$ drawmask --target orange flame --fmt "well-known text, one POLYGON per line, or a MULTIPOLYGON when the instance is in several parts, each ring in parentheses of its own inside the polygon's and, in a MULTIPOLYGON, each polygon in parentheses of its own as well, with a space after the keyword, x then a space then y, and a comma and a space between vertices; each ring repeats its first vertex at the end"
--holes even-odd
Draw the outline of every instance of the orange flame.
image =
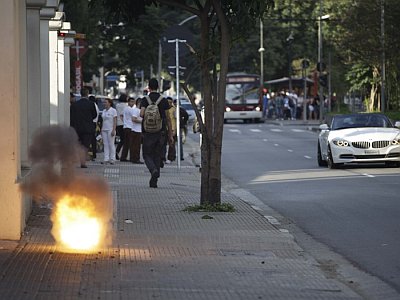
POLYGON ((96 208, 93 202, 87 197, 79 195, 65 195, 56 201, 51 218, 53 225, 52 233, 57 243, 63 247, 65 251, 92 251, 97 249, 102 243, 105 237, 107 224, 107 221, 102 219, 99 215, 96 215, 96 208))

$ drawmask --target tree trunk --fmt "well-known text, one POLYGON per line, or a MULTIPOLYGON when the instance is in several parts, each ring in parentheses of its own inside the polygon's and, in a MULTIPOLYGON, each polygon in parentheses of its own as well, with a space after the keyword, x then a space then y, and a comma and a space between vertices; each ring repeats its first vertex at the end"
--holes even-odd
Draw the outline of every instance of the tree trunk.
MULTIPOLYGON (((221 203, 221 165, 222 143, 224 118, 225 100, 226 77, 228 70, 228 60, 230 49, 230 35, 227 22, 220 6, 219 1, 212 1, 214 9, 218 16, 219 24, 220 46, 218 56, 220 60, 220 70, 218 82, 218 88, 213 87, 211 84, 209 56, 209 42, 208 27, 202 23, 201 42, 202 55, 201 64, 203 83, 203 90, 205 93, 205 133, 202 139, 201 155, 202 155, 201 195, 200 202, 202 205, 207 204, 216 205, 221 203)), ((200 22, 206 22, 208 15, 203 15, 200 22)))
POLYGON ((203 84, 204 110, 204 123, 205 125, 202 132, 201 155, 201 184, 200 203, 203 205, 209 203, 213 203, 212 199, 209 198, 210 181, 211 157, 211 151, 210 147, 213 131, 213 121, 212 100, 213 102, 212 88, 210 76, 210 60, 208 24, 208 11, 200 15, 201 29, 200 38, 201 36, 200 45, 201 51, 200 55, 201 75, 203 84))
POLYGON ((379 72, 378 68, 374 67, 373 72, 373 82, 374 82, 371 87, 370 94, 370 101, 368 111, 370 112, 379 111, 380 109, 380 99, 378 89, 378 82, 380 82, 379 77, 379 72))

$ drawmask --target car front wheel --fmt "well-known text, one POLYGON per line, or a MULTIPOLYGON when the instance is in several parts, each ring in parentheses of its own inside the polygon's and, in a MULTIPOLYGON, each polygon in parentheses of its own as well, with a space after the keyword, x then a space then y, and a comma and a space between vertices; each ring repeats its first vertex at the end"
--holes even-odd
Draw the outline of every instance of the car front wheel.
POLYGON ((323 167, 323 166, 327 166, 327 162, 322 159, 322 157, 320 144, 318 141, 317 157, 318 166, 323 167))
POLYGON ((335 169, 339 167, 339 164, 334 163, 332 155, 330 146, 328 146, 327 160, 327 164, 330 169, 335 169))

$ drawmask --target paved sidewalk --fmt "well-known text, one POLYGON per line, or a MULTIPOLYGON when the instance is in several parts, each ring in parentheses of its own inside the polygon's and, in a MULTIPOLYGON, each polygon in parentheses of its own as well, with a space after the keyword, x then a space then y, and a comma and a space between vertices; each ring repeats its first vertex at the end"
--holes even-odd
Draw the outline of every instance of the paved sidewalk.
MULTIPOLYGON (((157 189, 148 188, 149 174, 145 166, 119 162, 115 165, 104 166, 97 162, 89 163, 85 173, 103 175, 111 185, 114 201, 114 221, 115 237, 112 247, 102 250, 95 254, 68 254, 57 251, 50 233, 51 225, 48 208, 35 207, 24 235, 19 243, 7 242, 0 243, 0 299, 204 299, 365 299, 342 283, 324 273, 317 262, 303 251, 294 240, 292 235, 276 226, 273 219, 268 219, 236 195, 223 191, 222 196, 224 202, 233 204, 236 209, 234 213, 184 212, 185 207, 199 203, 200 177, 199 171, 187 155, 178 173, 176 165, 167 165, 163 168, 157 189), (203 219, 206 214, 212 219, 203 219)), ((188 143, 185 147, 185 153, 194 152, 197 145, 188 143)), ((393 294, 384 294, 382 299, 390 299, 393 294)))

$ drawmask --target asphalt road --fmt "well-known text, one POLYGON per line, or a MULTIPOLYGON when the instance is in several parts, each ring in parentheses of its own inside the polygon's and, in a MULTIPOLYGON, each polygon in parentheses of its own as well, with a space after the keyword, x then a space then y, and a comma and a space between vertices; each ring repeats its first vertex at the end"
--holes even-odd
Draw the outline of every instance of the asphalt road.
POLYGON ((354 166, 336 170, 318 167, 316 161, 317 133, 308 130, 303 126, 280 126, 268 124, 252 124, 230 123, 225 124, 222 163, 222 173, 240 187, 249 191, 265 203, 292 221, 305 232, 354 263, 360 268, 378 277, 400 291, 400 168, 386 168, 380 165, 354 166))

